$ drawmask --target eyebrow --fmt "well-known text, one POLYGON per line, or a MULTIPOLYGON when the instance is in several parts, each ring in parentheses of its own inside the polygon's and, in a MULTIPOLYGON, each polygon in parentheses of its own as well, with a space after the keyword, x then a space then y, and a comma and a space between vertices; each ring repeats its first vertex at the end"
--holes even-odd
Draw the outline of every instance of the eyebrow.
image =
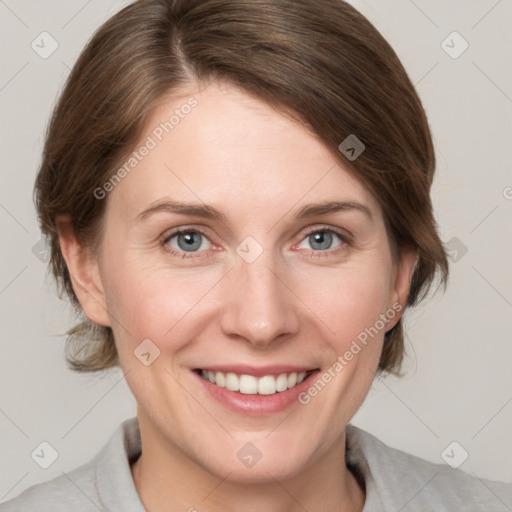
MULTIPOLYGON (((175 213, 180 214, 201 217, 206 219, 217 220, 225 223, 227 219, 224 213, 214 207, 201 203, 189 203, 170 200, 165 200, 159 202, 138 214, 134 221, 137 223, 144 221, 154 214, 161 212, 175 213)), ((296 214, 296 219, 303 219, 326 214, 344 211, 358 211, 366 215, 373 222, 373 217, 372 212, 369 207, 361 203, 350 201, 329 201, 321 203, 304 205, 296 214)))
POLYGON ((352 201, 331 201, 322 203, 306 205, 298 211, 296 217, 300 219, 331 213, 334 213, 342 211, 359 211, 366 215, 370 221, 373 221, 373 217, 371 209, 364 204, 352 201))

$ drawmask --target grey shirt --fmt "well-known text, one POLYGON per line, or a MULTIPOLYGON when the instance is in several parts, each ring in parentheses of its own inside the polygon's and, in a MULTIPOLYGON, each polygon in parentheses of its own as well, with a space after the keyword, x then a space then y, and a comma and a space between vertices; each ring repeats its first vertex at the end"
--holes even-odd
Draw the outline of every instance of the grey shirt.
MULTIPOLYGON (((432 511, 481 512, 512 512, 512 485, 478 478, 444 464, 435 464, 387 446, 372 435, 352 425, 346 427, 347 451, 347 465, 366 488, 366 499, 363 512, 419 512, 432 511)), ((0 512, 145 512, 132 478, 130 464, 141 454, 141 442, 137 418, 131 418, 122 423, 99 453, 88 463, 70 472, 43 483, 28 488, 17 497, 0 505, 0 512)))

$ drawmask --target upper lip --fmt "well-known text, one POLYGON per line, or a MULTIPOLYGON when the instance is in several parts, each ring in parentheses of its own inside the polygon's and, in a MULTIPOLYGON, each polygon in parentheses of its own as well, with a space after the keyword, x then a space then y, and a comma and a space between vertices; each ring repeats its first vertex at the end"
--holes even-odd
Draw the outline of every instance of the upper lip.
POLYGON ((276 375, 284 373, 298 373, 310 371, 317 369, 317 367, 311 366, 279 365, 271 365, 260 367, 253 366, 251 365, 239 364, 237 365, 209 365, 196 368, 202 370, 216 372, 218 371, 224 373, 232 373, 240 375, 251 375, 255 377, 259 377, 267 375, 276 375))

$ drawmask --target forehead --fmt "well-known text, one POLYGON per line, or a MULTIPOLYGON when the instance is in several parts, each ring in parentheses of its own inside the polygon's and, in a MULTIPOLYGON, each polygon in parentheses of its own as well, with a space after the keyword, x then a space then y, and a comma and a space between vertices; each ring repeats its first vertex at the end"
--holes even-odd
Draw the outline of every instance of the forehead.
POLYGON ((213 81, 207 88, 162 98, 149 117, 144 132, 131 155, 124 161, 125 175, 116 185, 109 200, 114 205, 121 203, 125 214, 134 218, 146 205, 166 196, 183 201, 205 202, 221 209, 233 207, 240 215, 269 212, 282 214, 284 209, 293 207, 301 202, 310 203, 317 198, 323 200, 355 200, 366 203, 375 210, 379 208, 371 194, 319 139, 302 125, 260 100, 233 86, 213 81))

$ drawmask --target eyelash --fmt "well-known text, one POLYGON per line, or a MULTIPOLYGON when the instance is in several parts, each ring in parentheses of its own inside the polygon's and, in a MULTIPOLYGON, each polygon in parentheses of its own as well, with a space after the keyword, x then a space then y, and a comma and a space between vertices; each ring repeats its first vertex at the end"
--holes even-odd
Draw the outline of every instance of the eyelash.
POLYGON ((323 251, 315 251, 311 250, 311 256, 319 258, 332 256, 337 254, 346 249, 347 246, 351 245, 349 237, 347 234, 333 228, 327 227, 314 227, 306 232, 300 242, 312 234, 320 232, 321 233, 330 233, 335 235, 339 238, 341 242, 340 246, 334 249, 330 249, 323 251))
MULTIPOLYGON (((200 234, 209 240, 207 234, 199 228, 181 228, 169 233, 164 234, 161 238, 161 244, 165 251, 169 252, 174 256, 184 259, 205 258, 213 256, 211 253, 206 255, 202 254, 206 251, 196 252, 177 251, 168 245, 169 241, 176 236, 187 233, 196 233, 200 234)), ((343 251, 347 246, 351 245, 350 240, 348 235, 330 227, 315 227, 306 232, 299 243, 309 236, 315 233, 330 233, 338 236, 342 244, 335 249, 322 251, 315 251, 311 250, 312 257, 328 257, 343 251)))

